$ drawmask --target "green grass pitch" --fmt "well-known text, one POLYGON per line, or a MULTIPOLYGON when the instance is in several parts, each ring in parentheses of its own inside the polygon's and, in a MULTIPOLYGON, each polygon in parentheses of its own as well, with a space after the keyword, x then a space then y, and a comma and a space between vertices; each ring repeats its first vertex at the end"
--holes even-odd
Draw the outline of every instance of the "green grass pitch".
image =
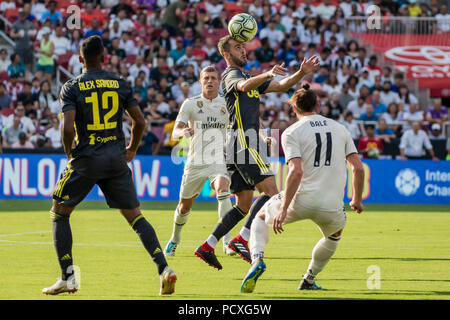
MULTIPOLYGON (((241 282, 250 265, 240 258, 225 256, 219 246, 216 253, 224 268, 220 272, 210 267, 193 255, 193 251, 211 232, 217 221, 217 203, 196 203, 182 234, 182 242, 177 249, 176 256, 168 258, 169 265, 176 271, 178 278, 175 294, 171 296, 159 297, 159 278, 153 263, 134 232, 117 210, 109 209, 101 202, 86 202, 81 204, 72 215, 71 222, 74 241, 74 262, 81 269, 81 289, 74 295, 45 296, 41 294, 41 289, 54 283, 60 273, 52 241, 51 223, 48 212, 50 201, 18 201, 2 200, 0 204, 0 299, 190 299, 221 299, 226 300, 241 299, 450 299, 450 245, 449 236, 450 214, 449 206, 366 205, 366 211, 361 215, 348 211, 348 222, 337 252, 316 281, 328 290, 312 292, 297 291, 297 287, 301 276, 307 268, 313 246, 322 235, 311 221, 303 221, 286 226, 283 235, 272 235, 266 253, 267 272, 260 278, 253 294, 241 294, 239 290, 241 282), (370 265, 380 271, 380 289, 368 288, 370 265)), ((143 213, 155 228, 163 248, 172 232, 173 212, 176 202, 146 202, 142 204, 143 213)), ((238 231, 242 222, 232 232, 233 237, 238 231)))

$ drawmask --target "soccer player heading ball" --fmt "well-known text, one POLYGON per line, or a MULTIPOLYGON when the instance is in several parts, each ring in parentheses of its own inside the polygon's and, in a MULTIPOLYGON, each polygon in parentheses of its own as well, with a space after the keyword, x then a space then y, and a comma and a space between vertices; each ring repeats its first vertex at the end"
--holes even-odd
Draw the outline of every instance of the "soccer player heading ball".
POLYGON ((222 266, 215 255, 214 249, 219 239, 229 232, 235 225, 249 213, 247 220, 239 235, 230 241, 229 246, 245 260, 250 262, 250 254, 248 248, 248 242, 251 224, 256 214, 270 197, 278 193, 273 173, 265 156, 267 152, 267 145, 259 136, 260 125, 259 120, 260 94, 271 92, 285 92, 300 81, 307 74, 314 71, 319 65, 319 60, 317 56, 312 56, 309 60, 304 59, 299 70, 294 74, 287 76, 287 70, 283 64, 274 66, 271 70, 254 77, 244 73, 243 69, 247 62, 245 43, 237 41, 228 35, 220 39, 218 46, 219 51, 227 63, 227 68, 222 75, 222 87, 227 107, 230 117, 231 132, 227 135, 227 165, 228 173, 231 178, 230 191, 236 195, 236 205, 225 215, 205 242, 195 251, 195 255, 205 261, 210 265, 220 270, 222 266), (252 204, 253 195, 255 186, 262 195, 252 204), (280 81, 273 80, 274 76, 286 76, 280 81))
POLYGON ((77 292, 78 285, 73 272, 72 235, 69 221, 70 215, 74 209, 89 193, 96 183, 104 194, 109 207, 118 209, 138 235, 146 249, 156 264, 161 281, 160 294, 170 294, 174 292, 174 286, 177 279, 175 273, 169 268, 153 228, 141 213, 131 173, 127 163, 133 159, 139 146, 145 125, 145 120, 130 87, 125 80, 111 73, 102 70, 104 59, 104 48, 100 36, 92 36, 83 41, 80 47, 80 61, 83 65, 83 73, 77 77, 66 82, 60 91, 60 103, 62 107, 62 138, 64 150, 69 161, 56 186, 53 196, 53 205, 50 213, 53 223, 53 235, 55 247, 62 274, 61 279, 51 286, 42 290, 43 293, 53 295, 65 292, 77 292), (122 118, 125 111, 132 120, 131 138, 129 146, 125 147, 125 139, 122 129, 122 118), (75 138, 76 146, 71 149, 75 138))

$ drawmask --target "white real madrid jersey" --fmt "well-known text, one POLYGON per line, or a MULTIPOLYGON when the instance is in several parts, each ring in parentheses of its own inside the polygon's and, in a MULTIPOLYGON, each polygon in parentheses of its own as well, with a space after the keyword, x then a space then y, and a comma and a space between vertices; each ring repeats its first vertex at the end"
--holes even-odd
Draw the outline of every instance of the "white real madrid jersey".
POLYGON ((222 96, 218 95, 215 99, 211 100, 207 99, 202 94, 188 99, 184 101, 180 109, 176 122, 182 122, 194 129, 194 135, 191 139, 189 148, 188 157, 186 165, 201 166, 215 163, 216 164, 225 164, 224 150, 224 146, 229 118, 225 100, 222 96))
POLYGON ((305 116, 285 130, 282 135, 282 143, 287 163, 290 159, 297 158, 302 158, 303 164, 303 175, 295 201, 309 208, 321 210, 334 210, 342 208, 346 182, 347 178, 346 157, 353 153, 357 153, 357 150, 349 132, 344 126, 333 120, 319 115, 313 115, 309 116, 305 116))

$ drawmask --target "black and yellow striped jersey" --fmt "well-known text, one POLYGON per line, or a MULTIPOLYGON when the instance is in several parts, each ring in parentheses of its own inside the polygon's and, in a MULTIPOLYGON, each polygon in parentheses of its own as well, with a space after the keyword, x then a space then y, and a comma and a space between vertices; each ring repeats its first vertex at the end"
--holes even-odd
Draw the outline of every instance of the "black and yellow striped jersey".
MULTIPOLYGON (((259 132, 260 126, 259 120, 260 116, 260 94, 263 94, 269 85, 271 80, 266 81, 260 86, 252 91, 246 92, 239 91, 237 88, 237 83, 242 80, 246 80, 252 76, 243 72, 239 69, 235 67, 229 67, 222 73, 222 87, 227 107, 230 117, 230 126, 234 133, 235 138, 239 137, 239 131, 245 132, 250 129, 254 129, 257 134, 259 132)), ((242 147, 241 143, 238 144, 242 147)))
POLYGON ((125 138, 122 127, 122 118, 125 110, 138 104, 133 97, 131 88, 125 80, 111 73, 99 69, 86 72, 66 82, 61 89, 59 97, 63 113, 72 110, 76 111, 75 123, 76 135, 76 146, 72 153, 71 165, 82 174, 98 178, 109 176, 126 165, 125 154, 125 138))

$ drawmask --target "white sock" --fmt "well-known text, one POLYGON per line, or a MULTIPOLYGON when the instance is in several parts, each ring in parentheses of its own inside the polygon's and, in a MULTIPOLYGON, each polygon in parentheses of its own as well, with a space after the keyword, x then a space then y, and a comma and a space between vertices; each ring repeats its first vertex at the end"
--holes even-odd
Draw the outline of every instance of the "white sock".
POLYGON ((308 270, 304 277, 308 282, 312 283, 319 272, 321 272, 329 261, 336 251, 339 242, 339 238, 332 238, 332 239, 323 237, 319 240, 315 246, 312 252, 312 258, 308 268, 308 270))
POLYGON ((217 244, 218 240, 217 239, 215 236, 211 234, 207 239, 206 241, 208 244, 209 245, 214 249, 217 244))
POLYGON ((181 230, 185 223, 187 222, 190 211, 184 214, 179 213, 178 208, 177 208, 174 213, 174 220, 173 231, 171 239, 171 241, 178 243, 181 241, 180 234, 181 236, 181 230))
MULTIPOLYGON (((220 219, 224 217, 227 212, 232 209, 232 204, 230 198, 230 193, 228 192, 223 192, 218 194, 217 193, 216 197, 218 201, 218 214, 220 219)), ((230 241, 231 239, 230 233, 227 233, 223 238, 223 243, 224 245, 230 241)))
POLYGON ((264 251, 267 244, 269 242, 270 236, 269 226, 266 225, 265 221, 258 216, 256 216, 253 221, 251 226, 250 233, 250 251, 252 258, 252 262, 257 259, 261 259, 264 255, 264 251))
POLYGON ((239 233, 241 236, 245 241, 249 241, 250 235, 250 231, 247 227, 243 226, 239 233))

